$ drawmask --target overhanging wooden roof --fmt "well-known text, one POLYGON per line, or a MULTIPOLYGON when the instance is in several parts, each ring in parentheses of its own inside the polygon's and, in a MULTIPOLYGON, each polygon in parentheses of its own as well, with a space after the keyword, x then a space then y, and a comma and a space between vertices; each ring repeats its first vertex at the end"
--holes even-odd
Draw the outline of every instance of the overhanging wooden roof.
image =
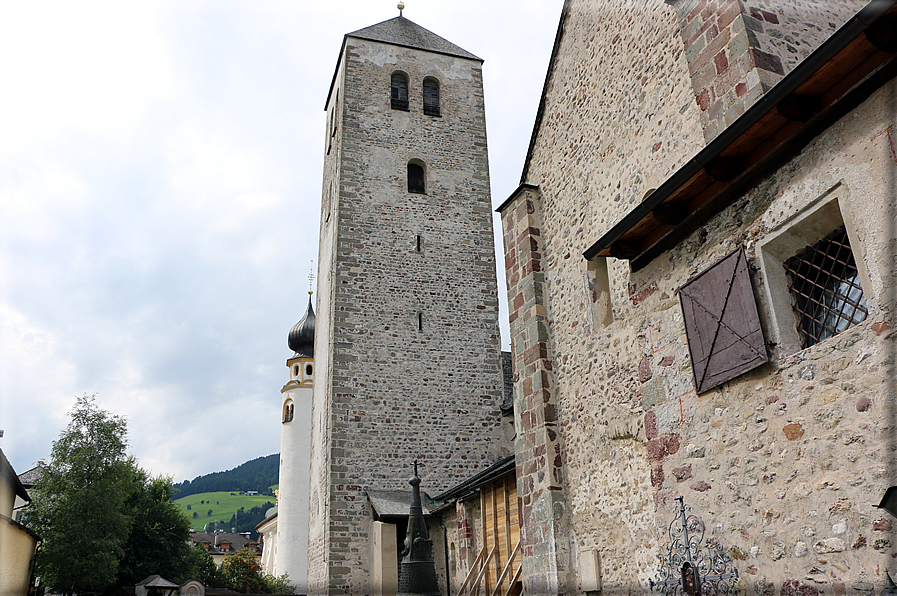
POLYGON ((742 194, 790 159, 821 132, 858 105, 872 93, 897 74, 897 0, 873 0, 859 12, 687 163, 582 254, 587 260, 609 256, 629 260, 633 271, 642 268, 739 198, 742 194))

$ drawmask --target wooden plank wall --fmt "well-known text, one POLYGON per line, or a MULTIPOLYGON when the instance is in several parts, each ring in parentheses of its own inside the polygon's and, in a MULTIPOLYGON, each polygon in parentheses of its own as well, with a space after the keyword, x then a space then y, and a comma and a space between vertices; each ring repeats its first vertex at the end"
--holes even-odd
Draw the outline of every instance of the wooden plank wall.
MULTIPOLYGON (((498 546, 496 555, 490 563, 485 576, 486 595, 490 594, 494 588, 496 581, 519 540, 519 509, 515 476, 511 474, 481 488, 482 534, 487 553, 494 545, 498 546)), ((506 591, 510 586, 510 580, 519 565, 519 557, 502 586, 502 591, 506 591)))

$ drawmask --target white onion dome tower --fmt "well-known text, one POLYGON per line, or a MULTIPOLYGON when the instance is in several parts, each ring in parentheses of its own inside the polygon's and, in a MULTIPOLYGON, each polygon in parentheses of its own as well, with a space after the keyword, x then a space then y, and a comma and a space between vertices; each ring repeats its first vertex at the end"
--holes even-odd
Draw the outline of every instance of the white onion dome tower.
POLYGON ((307 309, 303 317, 288 333, 288 347, 294 353, 286 362, 289 371, 289 380, 281 390, 282 398, 281 453, 280 458, 277 533, 277 548, 275 558, 276 575, 288 573, 293 584, 300 589, 299 593, 306 593, 307 582, 309 482, 310 468, 312 401, 315 366, 314 361, 315 315, 312 300, 312 292, 310 289, 307 309))

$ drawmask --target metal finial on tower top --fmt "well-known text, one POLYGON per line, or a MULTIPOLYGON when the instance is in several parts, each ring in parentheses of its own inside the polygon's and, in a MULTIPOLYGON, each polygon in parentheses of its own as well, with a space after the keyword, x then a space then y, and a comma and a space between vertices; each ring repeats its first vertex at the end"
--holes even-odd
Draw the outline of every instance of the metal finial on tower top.
POLYGON ((400 17, 402 16, 402 12, 405 6, 403 2, 399 2, 397 6, 397 9, 398 7, 400 13, 400 17))
MULTIPOLYGON (((311 295, 313 294, 313 290, 312 288, 314 279, 314 275, 313 266, 314 265, 310 266, 310 272, 308 277, 309 279, 309 287, 308 294, 311 295)), ((311 260, 312 265, 313 264, 314 260, 311 260)))

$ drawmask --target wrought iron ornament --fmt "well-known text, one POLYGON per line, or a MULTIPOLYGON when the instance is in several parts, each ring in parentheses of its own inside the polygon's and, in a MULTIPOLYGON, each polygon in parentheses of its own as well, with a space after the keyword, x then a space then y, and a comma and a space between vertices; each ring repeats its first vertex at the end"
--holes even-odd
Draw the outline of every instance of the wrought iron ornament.
POLYGON ((681 496, 676 498, 679 502, 679 516, 670 523, 669 530, 670 544, 668 553, 660 555, 661 563, 658 569, 658 579, 649 581, 652 591, 657 590, 664 596, 703 596, 732 595, 738 580, 738 573, 718 542, 712 539, 705 540, 705 527, 703 521, 696 515, 686 512, 692 509, 684 505, 684 500, 681 496))
POLYGON ((403 548, 399 579, 398 596, 420 595, 425 596, 440 596, 440 590, 438 586, 434 560, 432 554, 432 540, 429 539, 426 521, 424 517, 420 491, 421 480, 418 474, 418 463, 415 459, 413 466, 414 474, 409 482, 412 486, 412 496, 410 508, 407 533, 403 548))

